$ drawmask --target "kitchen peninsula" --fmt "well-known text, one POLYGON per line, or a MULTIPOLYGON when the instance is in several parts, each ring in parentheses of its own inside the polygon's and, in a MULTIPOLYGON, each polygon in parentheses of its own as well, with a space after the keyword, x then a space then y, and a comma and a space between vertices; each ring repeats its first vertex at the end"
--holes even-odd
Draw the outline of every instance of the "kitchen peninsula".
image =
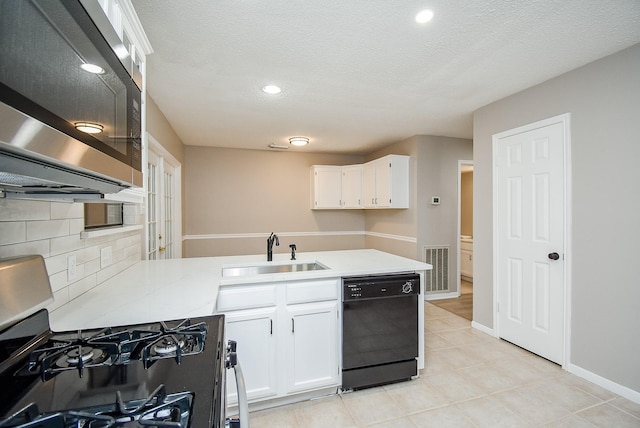
MULTIPOLYGON (((298 253, 296 262, 317 261, 329 268, 324 270, 267 274, 245 277, 231 277, 222 279, 222 266, 250 264, 267 264, 265 255, 189 258, 149 261, 142 261, 120 273, 53 311, 49 316, 53 331, 95 328, 124 324, 151 322, 161 319, 176 319, 212 315, 215 311, 220 286, 291 281, 363 275, 372 275, 412 271, 420 272, 432 269, 431 265, 410 259, 375 250, 353 250, 298 253)), ((275 254, 273 264, 291 263, 289 254, 275 254)))
MULTIPOLYGON (((290 260, 290 254, 275 254, 271 263, 262 255, 191 258, 140 262, 52 312, 50 320, 53 331, 85 329, 205 316, 224 312, 228 324, 227 337, 238 341, 239 350, 243 344, 252 351, 243 355, 240 351, 241 359, 262 378, 253 382, 257 387, 248 390, 249 402, 262 402, 315 393, 324 388, 328 392, 340 385, 339 366, 341 347, 341 279, 347 277, 394 274, 412 272, 420 274, 419 302, 424 300, 424 272, 433 268, 429 264, 371 249, 299 253, 295 261, 290 260), (257 273, 251 272, 238 275, 238 268, 270 267, 291 264, 320 265, 317 270, 257 273), (256 335, 256 325, 268 326, 256 335), (297 361, 303 361, 300 372, 295 369, 297 361), (256 364, 268 365, 258 370, 256 364)), ((418 303, 418 367, 424 368, 424 306, 418 303)), ((228 404, 234 404, 234 391, 231 386, 228 404)))

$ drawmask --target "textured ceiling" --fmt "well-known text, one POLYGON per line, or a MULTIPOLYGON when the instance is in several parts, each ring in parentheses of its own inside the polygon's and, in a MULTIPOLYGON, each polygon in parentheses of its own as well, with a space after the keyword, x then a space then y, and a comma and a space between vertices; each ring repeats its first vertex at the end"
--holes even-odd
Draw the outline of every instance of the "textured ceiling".
POLYGON ((417 134, 472 138, 472 112, 489 103, 627 47, 640 42, 640 0, 540 0, 536 1, 402 0, 132 0, 154 51, 147 59, 148 91, 185 145, 267 149, 268 144, 288 145, 289 136, 310 136, 311 144, 295 151, 364 153, 417 134), (414 22, 415 14, 426 7, 436 12, 432 22, 422 26, 414 22), (266 84, 277 84, 284 92, 271 97, 260 90, 266 84))

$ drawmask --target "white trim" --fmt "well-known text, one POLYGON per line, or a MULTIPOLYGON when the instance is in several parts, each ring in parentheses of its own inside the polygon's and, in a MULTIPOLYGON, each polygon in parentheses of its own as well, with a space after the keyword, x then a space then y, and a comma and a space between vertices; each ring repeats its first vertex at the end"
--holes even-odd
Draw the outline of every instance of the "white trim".
MULTIPOLYGON (((174 168, 174 175, 175 193, 173 198, 174 204, 173 210, 174 220, 174 233, 173 240, 176 244, 174 247, 174 258, 182 258, 182 246, 177 244, 183 241, 182 230, 182 164, 163 146, 148 132, 146 132, 148 143, 148 150, 153 152, 159 156, 161 164, 166 162, 174 168)), ((145 210, 145 232, 146 242, 149 241, 147 224, 148 222, 148 214, 145 210)), ((148 191, 145 180, 145 193, 148 191)), ((145 169, 146 171, 148 158, 145 163, 145 169)), ((148 254, 148 247, 144 252, 148 254)))
POLYGON ((425 301, 433 300, 446 299, 458 298, 459 296, 458 292, 451 292, 437 293, 439 292, 432 293, 429 292, 425 293, 425 301))
POLYGON ((636 391, 605 378, 578 366, 570 363, 564 368, 569 372, 573 374, 597 385, 636 403, 640 404, 640 392, 636 391))
POLYGON ((367 231, 364 235, 388 239, 390 239, 408 242, 415 243, 417 243, 417 238, 397 235, 387 234, 367 231))
POLYGON ((497 246, 498 238, 497 215, 498 205, 497 194, 497 167, 497 146, 499 139, 558 123, 563 124, 564 138, 564 166, 564 204, 563 209, 564 237, 564 276, 564 321, 562 366, 565 370, 570 363, 570 347, 571 327, 570 323, 571 307, 571 230, 569 221, 571 213, 571 161, 570 156, 571 152, 570 113, 565 113, 553 117, 494 134, 492 136, 492 194, 493 240, 492 244, 493 254, 493 322, 495 337, 499 337, 498 309, 498 283, 497 279, 498 267, 498 250, 497 246))
POLYGON ((461 275, 460 271, 461 259, 461 248, 460 244, 461 234, 461 210, 462 198, 461 191, 462 173, 462 169, 463 165, 473 165, 473 160, 458 160, 457 181, 457 231, 456 254, 457 265, 456 268, 456 288, 457 286, 458 298, 461 294, 461 275))
POLYGON ((475 321, 471 321, 471 327, 482 332, 494 337, 497 337, 495 330, 481 324, 475 321))
POLYGON ((80 238, 83 239, 93 238, 96 237, 109 236, 121 233, 125 233, 143 229, 143 225, 130 225, 128 226, 118 227, 101 229, 85 231, 80 232, 80 238))
POLYGON ((129 34, 135 39, 134 42, 143 52, 145 56, 154 52, 148 39, 141 23, 130 0, 119 0, 120 9, 125 18, 124 22, 128 23, 130 28, 127 29, 134 34, 129 34))
MULTIPOLYGON (((418 238, 397 235, 385 234, 375 232, 355 231, 324 231, 322 232, 278 232, 277 235, 281 237, 320 236, 342 236, 355 235, 353 236, 364 235, 373 236, 383 238, 416 243, 418 238)), ((183 235, 183 241, 190 240, 226 239, 239 239, 262 238, 268 236, 268 233, 240 233, 236 234, 205 234, 183 235)))

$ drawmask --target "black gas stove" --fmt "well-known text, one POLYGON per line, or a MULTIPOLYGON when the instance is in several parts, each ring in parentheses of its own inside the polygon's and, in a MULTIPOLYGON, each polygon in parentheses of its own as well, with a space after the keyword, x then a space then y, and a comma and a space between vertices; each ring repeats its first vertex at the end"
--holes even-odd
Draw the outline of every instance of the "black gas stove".
POLYGON ((101 427, 172 427, 179 428, 221 427, 225 425, 224 398, 225 367, 227 351, 224 342, 224 316, 217 316, 71 332, 52 332, 49 327, 48 312, 41 310, 0 332, 0 427, 101 427))

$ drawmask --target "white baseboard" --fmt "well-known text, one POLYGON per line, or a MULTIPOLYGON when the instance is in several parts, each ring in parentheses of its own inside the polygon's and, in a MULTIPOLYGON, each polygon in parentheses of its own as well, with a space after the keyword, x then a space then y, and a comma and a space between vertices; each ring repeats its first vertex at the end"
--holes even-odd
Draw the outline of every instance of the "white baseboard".
POLYGON ((459 296, 457 292, 444 292, 442 293, 429 293, 425 294, 425 301, 433 300, 448 299, 460 297, 459 296))
POLYGON ((471 321, 471 327, 489 335, 493 337, 496 337, 493 329, 485 326, 475 321, 471 321))
POLYGON ((571 373, 625 398, 636 403, 640 404, 640 392, 636 391, 605 378, 587 370, 570 363, 566 366, 566 370, 571 373))

